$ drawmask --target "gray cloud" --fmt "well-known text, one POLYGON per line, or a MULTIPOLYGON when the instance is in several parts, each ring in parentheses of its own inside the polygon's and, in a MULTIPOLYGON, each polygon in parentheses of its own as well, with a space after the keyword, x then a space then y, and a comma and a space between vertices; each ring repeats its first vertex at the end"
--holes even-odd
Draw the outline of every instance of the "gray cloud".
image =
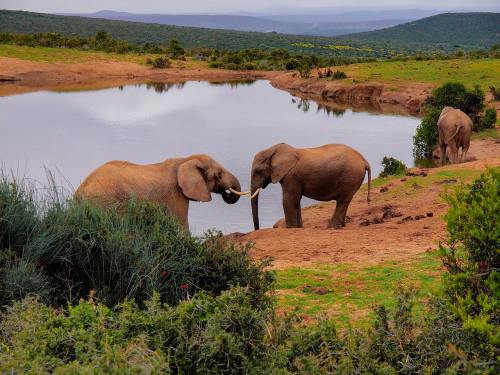
POLYGON ((471 10, 500 11, 500 6, 498 0, 477 0, 473 2, 469 0, 445 0, 437 2, 433 0, 378 0, 375 7, 372 0, 357 0, 353 6, 353 0, 309 0, 305 8, 303 0, 254 0, 250 2, 246 0, 169 0, 165 1, 157 0, 36 0, 0 0, 0 9, 15 9, 45 12, 91 12, 104 9, 145 13, 220 12, 261 11, 284 12, 303 9, 310 9, 325 7, 334 9, 338 7, 339 12, 351 10, 399 9, 412 8, 446 10, 471 10))

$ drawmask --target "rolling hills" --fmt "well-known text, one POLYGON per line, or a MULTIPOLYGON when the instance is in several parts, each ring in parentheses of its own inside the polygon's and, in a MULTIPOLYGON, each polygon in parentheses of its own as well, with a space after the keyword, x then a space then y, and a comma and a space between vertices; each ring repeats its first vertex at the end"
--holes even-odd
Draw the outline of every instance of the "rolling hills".
POLYGON ((203 47, 236 50, 251 48, 272 49, 283 48, 293 53, 312 54, 327 56, 356 56, 387 57, 397 53, 409 53, 438 51, 443 52, 450 52, 458 45, 466 49, 487 48, 500 41, 500 13, 478 13, 444 14, 381 30, 338 37, 327 37, 279 34, 275 32, 265 33, 165 25, 154 23, 148 23, 35 13, 31 12, 0 10, 0 32, 21 33, 36 33, 57 32, 65 35, 91 37, 101 30, 108 32, 115 38, 139 44, 150 43, 165 44, 172 38, 177 38, 186 48, 203 47))
POLYGON ((355 34, 345 35, 344 38, 370 43, 392 43, 397 45, 417 43, 424 44, 444 44, 453 46, 458 45, 461 47, 486 47, 500 43, 500 13, 445 13, 384 29, 380 30, 355 34))
POLYGON ((414 19, 412 18, 392 18, 368 19, 351 19, 347 14, 345 19, 339 15, 321 16, 311 16, 305 21, 278 19, 267 17, 249 15, 201 14, 141 14, 125 12, 119 12, 107 10, 85 14, 60 14, 84 17, 137 22, 179 26, 245 31, 266 32, 276 32, 295 35, 336 36, 344 34, 375 30, 396 25, 414 19))

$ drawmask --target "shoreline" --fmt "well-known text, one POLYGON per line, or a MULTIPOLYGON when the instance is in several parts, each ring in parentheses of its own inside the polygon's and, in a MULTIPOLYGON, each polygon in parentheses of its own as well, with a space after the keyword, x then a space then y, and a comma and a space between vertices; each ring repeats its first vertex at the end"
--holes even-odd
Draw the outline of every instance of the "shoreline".
POLYGON ((300 78, 296 72, 270 71, 234 71, 217 69, 176 67, 162 70, 154 69, 136 63, 115 61, 102 61, 79 63, 49 63, 23 60, 14 58, 0 57, 0 97, 21 94, 43 90, 56 91, 88 90, 101 89, 134 84, 155 82, 170 83, 192 81, 211 81, 216 82, 242 80, 268 80, 272 86, 303 99, 313 100, 332 109, 343 109, 350 108, 361 111, 407 115, 418 115, 422 103, 431 92, 433 85, 418 83, 399 83, 396 87, 392 84, 380 82, 370 82, 355 84, 319 79, 314 76, 308 79, 300 78))

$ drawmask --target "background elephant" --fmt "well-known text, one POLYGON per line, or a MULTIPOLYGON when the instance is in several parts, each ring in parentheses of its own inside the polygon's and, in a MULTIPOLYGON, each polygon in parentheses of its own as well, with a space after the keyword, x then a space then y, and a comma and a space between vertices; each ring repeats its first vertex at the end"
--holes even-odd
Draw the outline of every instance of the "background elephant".
POLYGON ((441 155, 441 163, 443 166, 446 162, 446 150, 448 146, 450 149, 450 163, 457 163, 459 149, 462 148, 460 159, 461 163, 465 158, 470 145, 473 123, 470 117, 460 110, 450 107, 445 107, 442 111, 437 124, 438 128, 440 153, 441 155))
POLYGON ((190 200, 206 202, 211 200, 211 192, 221 194, 226 203, 233 204, 237 202, 240 195, 240 184, 237 178, 208 155, 193 155, 185 158, 168 159, 160 163, 145 165, 134 164, 126 161, 111 161, 101 166, 91 173, 82 183, 75 193, 75 199, 93 199, 104 205, 114 202, 123 202, 134 197, 140 200, 147 200, 157 202, 165 205, 168 213, 178 218, 181 224, 188 228, 188 209, 190 200))
POLYGON ((287 228, 303 227, 300 202, 302 196, 321 201, 337 200, 335 211, 330 221, 329 227, 339 228, 345 225, 345 218, 349 204, 362 183, 366 172, 368 172, 368 201, 370 200, 371 170, 369 164, 362 155, 355 150, 347 146, 339 144, 332 144, 314 148, 298 149, 284 143, 282 143, 259 152, 255 157, 252 165, 251 176, 252 212, 255 230, 259 230, 258 201, 259 190, 267 188, 267 184, 280 182, 283 192, 283 206, 287 228))

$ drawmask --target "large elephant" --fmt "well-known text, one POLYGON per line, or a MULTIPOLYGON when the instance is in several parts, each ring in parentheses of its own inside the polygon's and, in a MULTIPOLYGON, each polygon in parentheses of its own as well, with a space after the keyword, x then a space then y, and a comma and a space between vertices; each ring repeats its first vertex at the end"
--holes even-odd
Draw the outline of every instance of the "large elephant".
POLYGON ((314 148, 297 149, 287 144, 281 143, 257 153, 253 161, 251 173, 252 213, 255 230, 259 230, 258 195, 261 189, 265 189, 269 183, 275 183, 280 182, 283 192, 283 206, 287 228, 303 227, 300 203, 302 196, 321 201, 336 200, 337 204, 333 215, 328 226, 338 228, 345 226, 345 219, 348 207, 353 197, 363 182, 366 172, 368 172, 368 202, 370 198, 371 176, 370 166, 363 156, 355 150, 347 146, 339 144, 332 144, 314 148))
POLYGON ((164 205, 168 213, 178 218, 179 222, 187 228, 188 224, 188 209, 190 200, 206 202, 211 200, 211 192, 221 194, 224 201, 229 204, 233 204, 237 202, 240 196, 246 194, 240 192, 240 184, 237 178, 212 158, 206 155, 193 155, 188 157, 169 159, 156 164, 140 165, 124 161, 113 161, 106 163, 95 170, 84 180, 75 193, 75 199, 90 199, 104 205, 114 202, 123 202, 133 198, 157 202, 164 205))
POLYGON ((460 110, 452 107, 445 107, 442 111, 437 124, 439 137, 439 145, 441 157, 441 164, 444 165, 446 161, 446 150, 448 146, 450 149, 450 163, 457 163, 459 150, 461 148, 462 150, 459 161, 462 162, 465 158, 470 145, 470 141, 472 133, 473 122, 469 116, 460 110))

